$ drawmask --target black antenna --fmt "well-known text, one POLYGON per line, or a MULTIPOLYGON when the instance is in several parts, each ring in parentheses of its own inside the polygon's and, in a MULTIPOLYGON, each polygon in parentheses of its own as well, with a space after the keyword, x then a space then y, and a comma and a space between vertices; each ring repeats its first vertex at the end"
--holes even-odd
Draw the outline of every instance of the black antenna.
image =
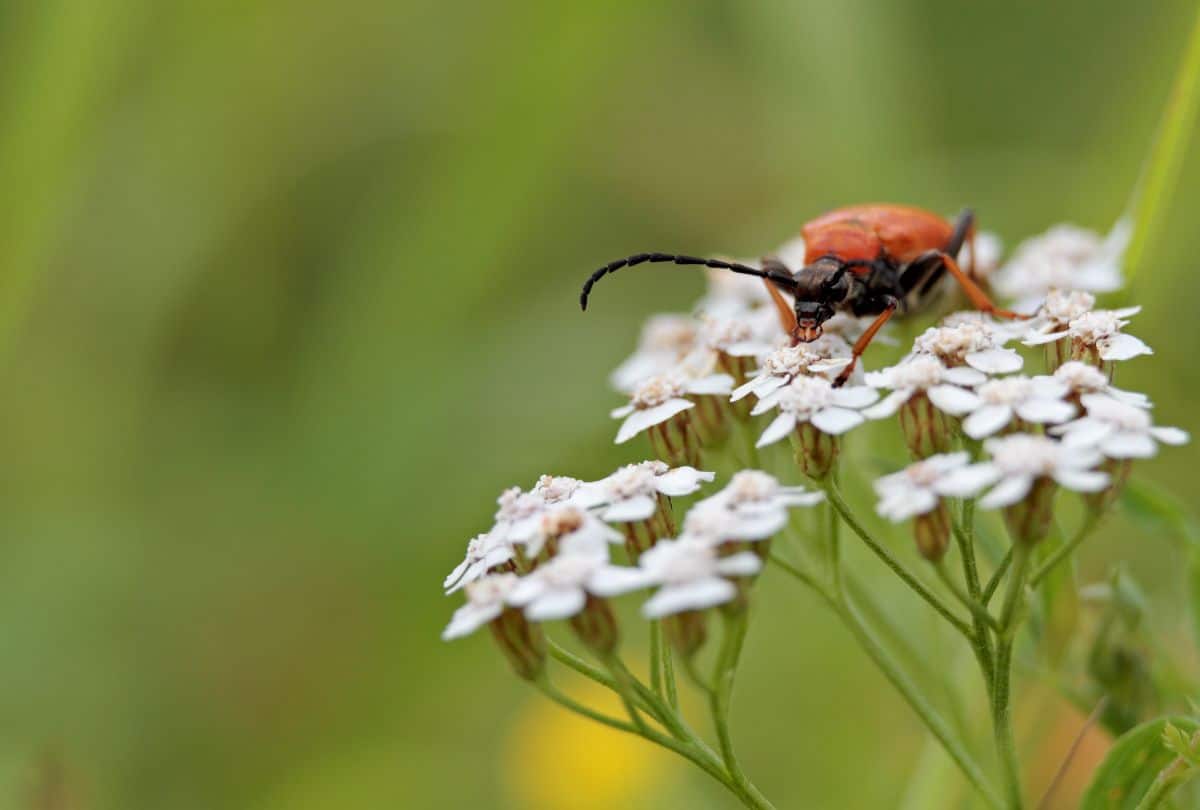
POLYGON ((707 259, 683 255, 656 253, 642 253, 611 262, 597 270, 584 282, 580 298, 581 308, 587 310, 588 297, 594 284, 606 275, 625 267, 631 267, 644 263, 672 263, 680 265, 697 265, 717 269, 725 269, 742 274, 750 275, 770 280, 789 289, 795 289, 795 282, 790 274, 775 270, 765 271, 742 264, 714 259, 707 259))

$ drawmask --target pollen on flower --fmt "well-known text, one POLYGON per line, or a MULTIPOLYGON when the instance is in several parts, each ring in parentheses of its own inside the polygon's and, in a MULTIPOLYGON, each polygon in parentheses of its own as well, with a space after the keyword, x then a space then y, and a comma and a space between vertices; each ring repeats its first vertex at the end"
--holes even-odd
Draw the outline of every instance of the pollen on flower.
POLYGON ((834 388, 830 382, 822 378, 799 376, 779 392, 777 402, 780 411, 792 413, 800 417, 811 415, 833 404, 834 388))
POLYGON ((816 366, 829 366, 831 357, 817 352, 812 349, 810 344, 799 344, 795 346, 783 346, 765 357, 762 362, 762 370, 764 374, 778 376, 797 376, 808 373, 816 366))
POLYGON ((1086 312, 1070 321, 1069 326, 1071 336, 1089 345, 1096 345, 1102 340, 1117 334, 1127 322, 1118 317, 1115 312, 1104 310, 1086 312))
POLYGON ((1046 437, 1027 434, 1016 434, 1000 440, 989 441, 988 447, 993 463, 1001 470, 1007 473, 1022 473, 1039 476, 1050 476, 1056 471, 1062 460, 1062 452, 1060 444, 1046 437))
POLYGON ((1013 376, 991 380, 976 388, 976 393, 985 404, 1007 405, 1021 402, 1033 395, 1035 384, 1030 378, 1013 376))
POLYGON ((569 500, 582 486, 583 482, 577 479, 566 476, 541 475, 532 492, 547 504, 555 504, 569 500))
POLYGON ((723 492, 733 504, 770 501, 778 494, 780 488, 778 480, 772 476, 763 472, 755 470, 744 470, 735 474, 723 492))
POLYGON ((1108 391, 1110 387, 1107 375, 1096 366, 1078 361, 1068 361, 1056 369, 1053 376, 1058 381, 1067 387, 1069 391, 1080 394, 1087 393, 1102 393, 1108 391))
POLYGON ((652 377, 642 382, 634 389, 631 399, 631 403, 635 409, 644 410, 658 406, 672 399, 683 397, 686 393, 685 382, 680 376, 671 374, 665 374, 652 377))
POLYGON ((888 386, 895 389, 910 389, 925 390, 941 384, 944 380, 946 369, 935 356, 927 355, 920 355, 891 369, 887 382, 888 386))
POLYGON ((549 511, 542 515, 540 528, 543 536, 550 537, 562 537, 579 529, 583 526, 585 517, 583 511, 575 507, 569 506, 549 511))
POLYGON ((497 500, 499 508, 496 514, 496 520, 504 522, 514 522, 533 516, 544 508, 545 503, 539 495, 524 492, 518 487, 511 487, 503 492, 497 500))
POLYGON ((949 365, 959 365, 964 363, 967 354, 992 348, 997 344, 994 335, 979 321, 964 321, 950 325, 929 328, 914 340, 914 350, 918 353, 936 356, 949 365))
POLYGON ((636 464, 627 465, 621 468, 608 478, 604 483, 609 494, 615 499, 627 499, 638 495, 655 493, 655 478, 665 473, 670 469, 667 464, 659 460, 652 460, 636 464))
POLYGON ((720 351, 728 351, 735 348, 740 344, 754 340, 756 336, 750 324, 744 320, 735 318, 716 318, 712 316, 703 318, 703 323, 700 333, 700 339, 705 345, 720 351))
POLYGON ((1079 291, 1053 289, 1049 291, 1038 312, 1038 317, 1047 321, 1059 328, 1067 326, 1071 321, 1084 315, 1092 310, 1095 304, 1095 296, 1087 292, 1079 291))

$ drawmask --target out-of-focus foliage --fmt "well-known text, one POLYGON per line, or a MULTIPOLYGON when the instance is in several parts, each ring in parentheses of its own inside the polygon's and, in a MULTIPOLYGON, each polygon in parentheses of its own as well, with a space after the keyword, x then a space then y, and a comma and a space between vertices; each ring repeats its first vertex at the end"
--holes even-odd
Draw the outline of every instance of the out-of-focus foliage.
MULTIPOLYGON (((190 810, 194 808, 587 807, 546 799, 544 773, 570 767, 612 807, 727 806, 700 778, 661 756, 614 768, 646 753, 611 735, 577 733, 514 680, 483 637, 443 646, 436 637, 454 604, 437 589, 470 535, 488 526, 496 492, 548 470, 595 478, 628 457, 612 449, 605 373, 631 346, 641 318, 655 310, 685 307, 700 291, 699 273, 638 270, 601 288, 586 318, 574 303, 580 277, 602 261, 644 248, 752 256, 791 237, 805 219, 842 202, 895 199, 949 212, 968 204, 1010 244, 1063 218, 1105 229, 1122 208, 1151 135, 1191 16, 1191 2, 837 2, 343 3, 51 0, 0 5, 0 339, 5 387, 0 409, 0 806, 190 810)), ((760 785, 784 807, 886 806, 902 793, 922 758, 918 726, 816 603, 767 578, 741 677, 735 733, 760 785)), ((1200 162, 1193 157, 1134 296, 1146 308, 1135 328, 1159 353, 1121 368, 1121 384, 1154 397, 1160 422, 1196 430, 1199 280, 1194 233, 1200 197, 1200 162)), ((1163 642, 1187 652, 1178 545, 1115 520, 1084 553, 1079 578, 1093 582, 1121 558, 1147 587, 1163 642)), ((1050 699, 1020 732, 1045 754, 1045 784, 1079 723, 1050 699)), ((1184 503, 1200 497, 1191 448, 1147 466, 1184 503)), ((902 602, 891 617, 924 639, 927 661, 944 660, 921 608, 902 602)))

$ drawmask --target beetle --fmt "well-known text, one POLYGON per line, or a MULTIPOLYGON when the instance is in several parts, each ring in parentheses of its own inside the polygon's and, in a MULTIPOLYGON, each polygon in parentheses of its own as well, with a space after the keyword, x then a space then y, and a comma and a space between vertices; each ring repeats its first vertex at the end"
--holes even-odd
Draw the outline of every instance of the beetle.
POLYGON ((676 254, 642 253, 614 261, 593 272, 585 282, 579 300, 585 311, 592 288, 604 275, 643 263, 668 263, 709 267, 762 278, 770 292, 784 328, 794 344, 814 341, 822 335, 822 324, 839 311, 859 317, 876 316, 854 345, 851 363, 844 368, 833 384, 843 385, 874 336, 896 312, 906 313, 920 309, 932 296, 947 271, 956 280, 976 309, 998 317, 1013 319, 1029 317, 998 307, 954 258, 969 239, 974 263, 974 215, 968 208, 952 221, 920 208, 893 204, 867 204, 838 208, 805 224, 801 230, 805 245, 805 267, 793 270, 771 255, 763 259, 761 269, 734 262, 676 254), (781 292, 790 294, 794 300, 790 304, 781 292))

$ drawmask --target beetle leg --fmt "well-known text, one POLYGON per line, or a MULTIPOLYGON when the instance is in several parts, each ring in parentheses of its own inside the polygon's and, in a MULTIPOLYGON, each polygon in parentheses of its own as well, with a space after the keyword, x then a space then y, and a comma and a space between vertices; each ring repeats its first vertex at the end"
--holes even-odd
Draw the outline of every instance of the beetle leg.
MULTIPOLYGON (((944 251, 932 251, 924 256, 935 256, 939 258, 944 266, 961 286, 971 303, 979 310, 997 317, 1012 319, 1027 319, 1032 316, 1017 313, 1006 309, 998 308, 972 278, 961 269, 954 258, 944 251)), ((923 257, 918 257, 917 262, 923 257)))
POLYGON ((858 360, 878 332, 892 316, 897 308, 899 302, 894 296, 888 296, 884 310, 880 313, 867 329, 858 339, 853 346, 851 362, 840 372, 833 385, 838 388, 847 381, 856 366, 858 360))
MULTIPOLYGON (((788 301, 771 278, 767 277, 762 280, 771 297, 779 316, 781 325, 785 333, 790 337, 794 335, 798 326, 793 304, 788 301)), ((779 271, 787 275, 786 267, 780 262, 769 258, 763 261, 763 269, 772 273, 779 271)))

